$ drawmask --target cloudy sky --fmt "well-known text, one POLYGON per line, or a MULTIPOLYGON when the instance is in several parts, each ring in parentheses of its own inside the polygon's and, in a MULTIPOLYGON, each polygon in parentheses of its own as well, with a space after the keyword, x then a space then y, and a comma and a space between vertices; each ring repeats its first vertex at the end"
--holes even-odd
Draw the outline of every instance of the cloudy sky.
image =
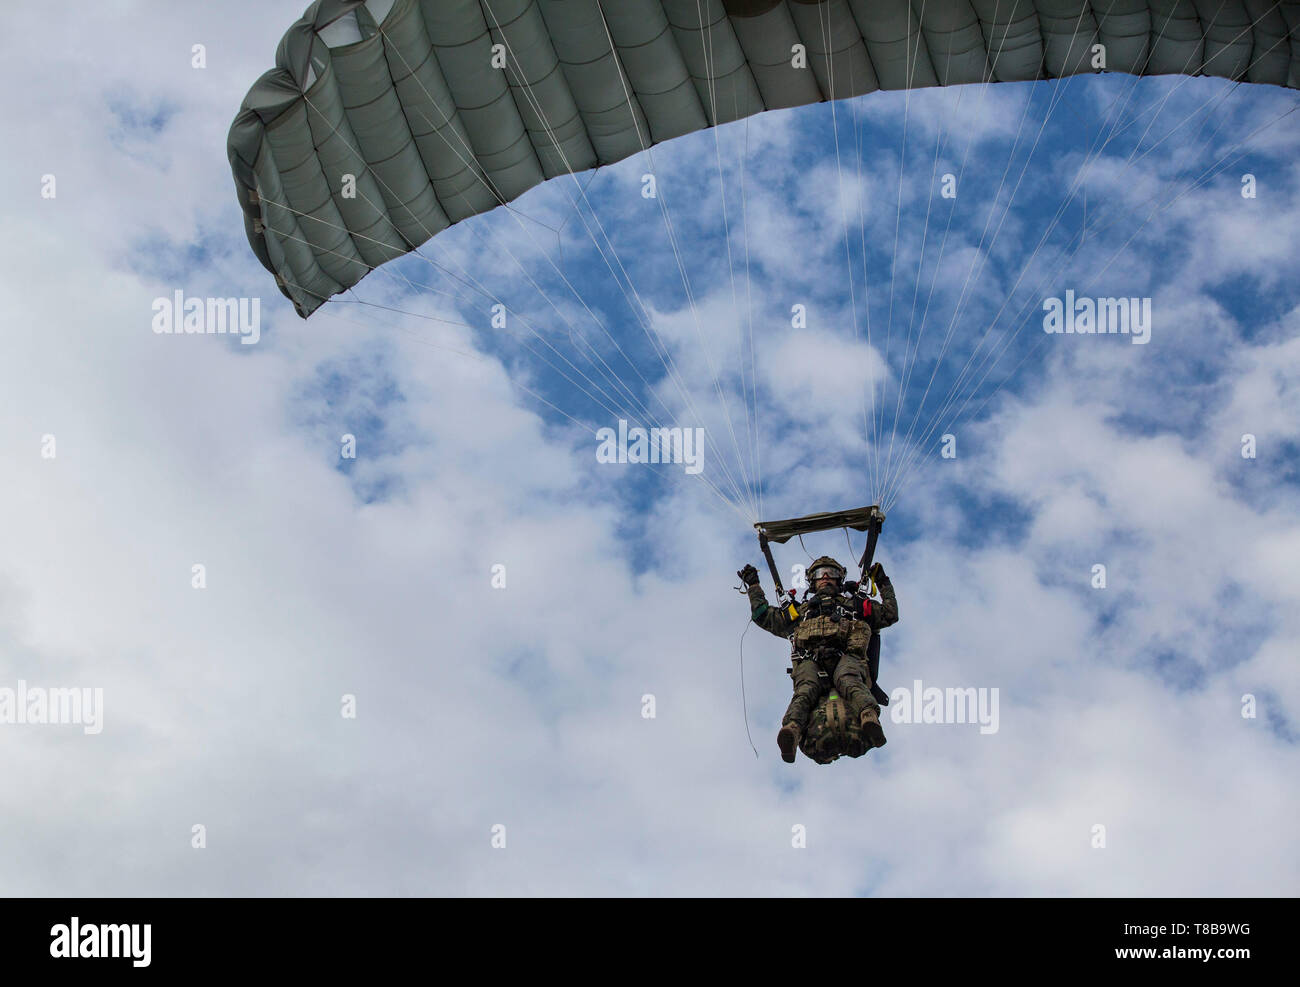
MULTIPOLYGON (((0 687, 103 689, 103 726, 1 723, 0 890, 9 895, 1293 895, 1300 891, 1300 319, 1300 122, 1295 93, 1200 79, 1115 76, 901 94, 775 113, 669 143, 604 170, 546 183, 504 209, 459 225, 302 321, 249 250, 225 153, 228 125, 301 3, 50 5, 12 12, 2 78, 7 91, 0 402, 4 550, 0 555, 0 687), (896 583, 902 618, 884 642, 887 748, 828 766, 780 761, 774 739, 789 693, 786 645, 748 625, 735 569, 759 563, 753 521, 857 506, 883 498, 890 511, 878 554, 896 583), (596 431, 624 419, 708 430, 702 469, 598 462, 596 431), (152 303, 175 293, 261 298, 261 340, 154 333, 152 303), (1076 296, 1150 298, 1150 338, 1044 333, 1043 299, 1076 296), (997 725, 902 722, 916 682, 997 695, 997 725), (490 324, 496 303, 513 313, 504 331, 490 324), (341 436, 356 436, 356 460, 340 458, 341 436)), ((776 549, 783 568, 851 548, 833 531, 776 549)))

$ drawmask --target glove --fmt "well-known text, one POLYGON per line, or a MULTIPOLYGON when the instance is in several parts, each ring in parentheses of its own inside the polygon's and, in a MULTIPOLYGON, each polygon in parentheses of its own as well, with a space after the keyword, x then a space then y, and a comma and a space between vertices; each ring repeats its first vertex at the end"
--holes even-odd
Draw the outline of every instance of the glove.
POLYGON ((757 569, 751 564, 747 564, 743 569, 739 570, 737 574, 745 586, 759 585, 760 579, 757 569))
POLYGON ((885 585, 890 583, 889 577, 885 573, 881 563, 876 562, 869 571, 871 578, 878 584, 885 585))

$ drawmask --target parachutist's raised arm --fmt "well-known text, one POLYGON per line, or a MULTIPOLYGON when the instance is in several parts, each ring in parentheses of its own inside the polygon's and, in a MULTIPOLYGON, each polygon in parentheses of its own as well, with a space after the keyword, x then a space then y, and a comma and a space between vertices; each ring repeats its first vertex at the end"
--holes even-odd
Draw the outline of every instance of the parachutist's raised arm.
POLYGON ((879 589, 881 597, 881 606, 873 609, 870 623, 875 631, 895 624, 899 618, 896 596, 889 577, 884 573, 883 567, 877 563, 873 568, 872 575, 879 589))
POLYGON ((758 572, 754 572, 753 583, 746 580, 745 592, 749 594, 750 615, 753 616, 754 622, 768 632, 780 637, 788 637, 796 622, 789 616, 788 607, 778 606, 768 606, 767 596, 758 580, 758 572))

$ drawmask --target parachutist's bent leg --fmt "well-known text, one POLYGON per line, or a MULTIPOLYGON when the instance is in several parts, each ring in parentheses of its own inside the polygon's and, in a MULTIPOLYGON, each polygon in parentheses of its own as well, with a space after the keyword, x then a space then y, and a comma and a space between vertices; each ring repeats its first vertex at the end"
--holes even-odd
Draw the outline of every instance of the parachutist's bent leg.
POLYGON ((880 747, 887 743, 879 719, 879 706, 870 689, 872 683, 866 663, 858 657, 846 654, 841 657, 836 666, 833 677, 835 687, 847 701, 852 712, 857 715, 864 738, 870 746, 880 747))
POLYGON ((794 659, 792 670, 794 696, 783 718, 782 727, 778 735, 778 744, 784 761, 792 764, 800 740, 822 689, 817 663, 809 659, 794 659))

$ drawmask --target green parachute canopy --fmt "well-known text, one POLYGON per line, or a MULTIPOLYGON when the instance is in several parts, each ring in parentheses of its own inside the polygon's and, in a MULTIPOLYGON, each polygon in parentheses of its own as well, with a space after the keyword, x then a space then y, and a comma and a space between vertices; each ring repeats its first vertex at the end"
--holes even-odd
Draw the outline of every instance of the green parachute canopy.
POLYGON ((659 142, 756 113, 886 90, 1056 78, 1086 72, 1201 75, 1300 89, 1300 2, 1257 0, 781 0, 317 0, 283 36, 274 67, 255 82, 229 132, 228 152, 252 249, 303 317, 380 265, 411 251, 453 223, 504 204, 546 179, 614 163, 659 142))

